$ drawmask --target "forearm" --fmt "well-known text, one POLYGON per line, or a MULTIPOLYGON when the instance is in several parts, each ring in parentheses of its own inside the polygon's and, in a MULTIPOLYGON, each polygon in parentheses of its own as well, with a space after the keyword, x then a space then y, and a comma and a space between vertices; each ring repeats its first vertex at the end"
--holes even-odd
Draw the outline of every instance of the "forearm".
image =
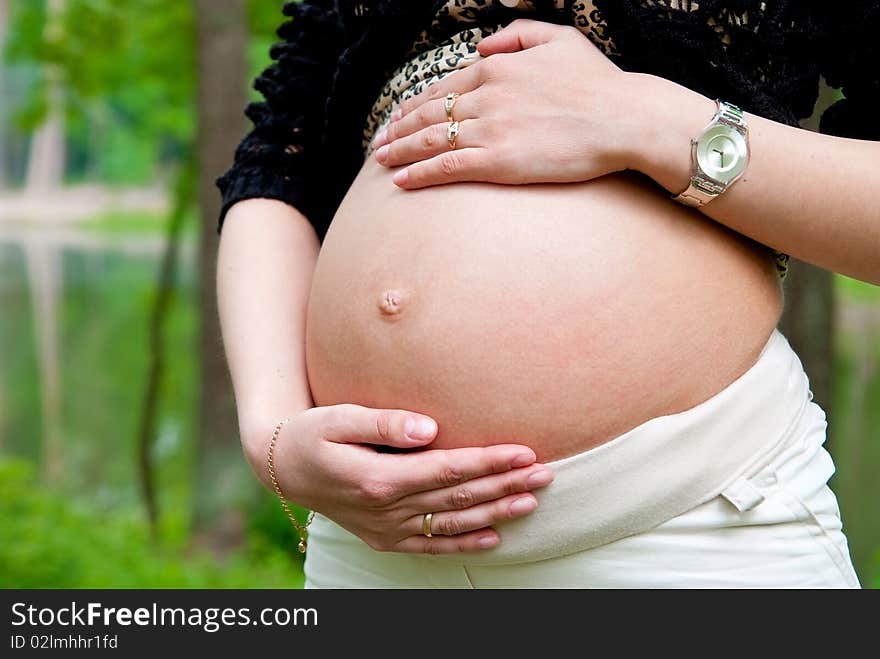
POLYGON ((265 481, 263 453, 275 423, 282 418, 313 406, 305 364, 305 327, 308 296, 319 247, 315 232, 303 215, 283 202, 265 199, 250 199, 238 203, 230 209, 221 234, 217 268, 217 293, 221 331, 235 395, 240 432, 245 452, 258 475, 265 481))
MULTIPOLYGON (((880 213, 875 197, 880 186, 880 142, 850 139, 821 134, 772 121, 746 112, 749 127, 750 159, 744 175, 722 195, 700 209, 705 215, 755 240, 823 268, 880 285, 880 213)), ((645 135, 641 143, 649 145, 634 167, 651 177, 672 194, 678 194, 687 187, 691 173, 690 139, 698 135, 714 114, 715 104, 713 100, 664 79, 647 76, 645 85, 650 94, 652 108, 663 108, 653 121, 645 122, 645 135)))

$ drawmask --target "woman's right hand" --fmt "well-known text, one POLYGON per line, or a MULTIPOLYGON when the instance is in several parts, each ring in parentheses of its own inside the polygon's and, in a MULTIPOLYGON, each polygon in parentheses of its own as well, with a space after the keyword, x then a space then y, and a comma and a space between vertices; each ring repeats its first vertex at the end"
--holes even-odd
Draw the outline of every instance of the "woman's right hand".
MULTIPOLYGON (((275 474, 285 498, 327 516, 377 550, 437 554, 476 551, 497 545, 500 539, 492 524, 533 512, 538 502, 529 491, 547 485, 554 478, 551 469, 537 462, 534 452, 526 446, 511 444, 455 449, 424 449, 436 437, 437 424, 427 416, 399 409, 375 409, 351 403, 309 408, 293 417, 283 426, 274 448, 275 474), (423 534, 424 513, 433 513, 430 538, 423 534), (391 453, 378 450, 376 445, 416 451, 391 453), (420 434, 409 422, 428 422, 420 434)), ((266 437, 262 459, 264 471, 268 441, 266 437)), ((255 467, 260 457, 252 456, 255 467)))

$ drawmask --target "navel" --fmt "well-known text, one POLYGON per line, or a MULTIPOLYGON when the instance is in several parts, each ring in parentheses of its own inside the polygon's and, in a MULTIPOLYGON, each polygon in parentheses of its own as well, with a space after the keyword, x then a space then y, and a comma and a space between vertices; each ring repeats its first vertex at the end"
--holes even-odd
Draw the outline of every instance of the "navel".
POLYGON ((399 316, 404 307, 408 296, 402 289, 387 289, 381 293, 377 301, 377 305, 380 311, 383 316, 390 319, 399 316))

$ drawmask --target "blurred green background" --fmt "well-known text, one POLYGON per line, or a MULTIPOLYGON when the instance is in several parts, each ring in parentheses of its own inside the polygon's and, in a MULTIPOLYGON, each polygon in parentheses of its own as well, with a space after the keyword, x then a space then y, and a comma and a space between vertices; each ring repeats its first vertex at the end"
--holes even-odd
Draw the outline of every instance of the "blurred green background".
MULTIPOLYGON (((229 165, 234 147, 248 126, 241 112, 250 95, 249 82, 269 61, 268 52, 281 18, 281 0, 0 0, 0 437, 0 587, 300 587, 303 578, 294 533, 273 496, 256 484, 240 452, 235 412, 219 338, 214 297, 215 226, 218 200, 212 180, 229 165)), ((839 471, 832 481, 863 586, 880 586, 880 347, 880 289, 797 264, 789 278, 784 330, 803 358, 818 401, 829 412, 829 446, 839 471)), ((820 104, 832 102, 835 92, 823 87, 820 104)))

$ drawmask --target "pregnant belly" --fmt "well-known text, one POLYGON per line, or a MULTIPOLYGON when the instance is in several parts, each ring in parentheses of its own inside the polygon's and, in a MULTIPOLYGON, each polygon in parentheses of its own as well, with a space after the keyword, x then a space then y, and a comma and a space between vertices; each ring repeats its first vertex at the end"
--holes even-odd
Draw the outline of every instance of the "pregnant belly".
POLYGON ((531 445, 541 461, 555 460, 594 447, 651 418, 688 409, 718 392, 753 364, 780 316, 781 291, 769 251, 679 204, 638 173, 622 173, 583 183, 512 186, 465 182, 406 192, 390 182, 392 172, 368 158, 334 217, 318 258, 308 308, 305 357, 315 405, 351 402, 371 407, 406 409, 431 415, 440 425, 434 447, 461 447, 513 442, 531 445))

